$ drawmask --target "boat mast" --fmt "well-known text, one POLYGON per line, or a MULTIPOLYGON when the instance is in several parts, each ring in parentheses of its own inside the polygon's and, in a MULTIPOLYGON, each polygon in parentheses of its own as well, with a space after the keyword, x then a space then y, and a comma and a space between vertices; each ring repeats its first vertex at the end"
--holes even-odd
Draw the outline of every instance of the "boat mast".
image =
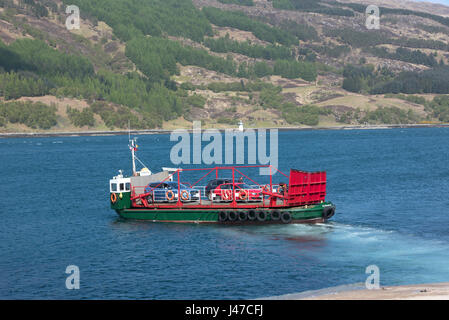
POLYGON ((136 170, 135 156, 136 144, 136 138, 134 138, 130 140, 130 146, 132 157, 133 175, 134 176, 136 176, 137 175, 136 170))
POLYGON ((137 138, 135 138, 131 139, 130 134, 130 122, 128 119, 128 129, 129 143, 129 147, 131 151, 132 157, 133 175, 133 176, 137 176, 135 160, 136 159, 135 155, 135 151, 137 150, 136 146, 137 146, 136 142, 137 138))

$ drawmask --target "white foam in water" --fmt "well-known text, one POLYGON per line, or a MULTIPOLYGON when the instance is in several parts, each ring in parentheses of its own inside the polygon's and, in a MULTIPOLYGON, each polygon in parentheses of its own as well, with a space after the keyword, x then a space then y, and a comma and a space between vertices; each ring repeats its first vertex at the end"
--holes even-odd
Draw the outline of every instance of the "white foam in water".
POLYGON ((409 235, 402 234, 396 231, 331 222, 310 225, 306 224, 276 225, 256 227, 226 228, 225 233, 236 233, 232 236, 238 237, 237 232, 242 239, 242 232, 247 234, 245 238, 258 237, 270 239, 276 238, 287 241, 286 248, 291 243, 304 255, 311 256, 322 264, 341 273, 341 280, 350 283, 358 282, 366 280, 365 268, 370 265, 376 265, 380 268, 381 278, 381 285, 397 285, 449 281, 449 243, 444 241, 425 239, 409 235), (310 246, 311 241, 315 241, 316 245, 310 246), (357 273, 355 281, 353 272, 357 273), (348 270, 347 266, 352 266, 348 270))
MULTIPOLYGON (((387 284, 405 284, 444 281, 449 280, 449 243, 442 241, 425 239, 399 233, 400 232, 382 230, 368 227, 361 227, 346 225, 338 225, 335 229, 336 232, 330 235, 330 245, 348 260, 363 265, 367 265, 374 264, 378 265, 381 271, 381 275, 387 284)), ((332 257, 328 260, 332 261, 332 257)))
MULTIPOLYGON (((282 235, 286 240, 300 238, 319 238, 326 241, 318 242, 320 250, 316 250, 317 246, 307 246, 295 240, 295 244, 303 254, 305 253, 327 269, 339 276, 339 282, 348 284, 336 286, 332 281, 320 289, 261 298, 265 299, 298 299, 353 290, 364 289, 364 283, 369 275, 364 272, 369 265, 377 265, 380 270, 380 286, 441 282, 449 280, 449 243, 437 240, 429 240, 410 235, 402 234, 396 231, 379 229, 368 227, 331 222, 312 225, 289 225, 271 229, 278 236, 282 235)), ((270 229, 262 229, 257 233, 268 235, 270 229)))

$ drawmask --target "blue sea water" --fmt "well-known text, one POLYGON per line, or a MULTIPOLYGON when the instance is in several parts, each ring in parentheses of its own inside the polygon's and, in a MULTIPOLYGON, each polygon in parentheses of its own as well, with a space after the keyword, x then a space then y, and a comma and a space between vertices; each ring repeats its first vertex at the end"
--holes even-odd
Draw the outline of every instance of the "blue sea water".
MULTIPOLYGON (((279 133, 279 168, 286 173, 291 167, 306 170, 326 170, 328 175, 327 199, 336 204, 337 212, 330 222, 316 225, 243 226, 235 227, 156 223, 121 220, 109 207, 108 180, 122 168, 129 174, 131 165, 126 136, 0 139, 1 204, 0 212, 0 299, 250 299, 305 291, 366 281, 365 267, 374 264, 380 268, 380 285, 392 285, 449 281, 449 128, 425 128, 425 129, 289 131, 279 133), (80 290, 68 290, 65 285, 67 265, 77 265, 80 270, 80 290)), ((139 157, 153 170, 172 165, 169 161, 170 149, 173 145, 168 135, 139 136, 139 157)), ((283 180, 277 173, 275 180, 283 180)))

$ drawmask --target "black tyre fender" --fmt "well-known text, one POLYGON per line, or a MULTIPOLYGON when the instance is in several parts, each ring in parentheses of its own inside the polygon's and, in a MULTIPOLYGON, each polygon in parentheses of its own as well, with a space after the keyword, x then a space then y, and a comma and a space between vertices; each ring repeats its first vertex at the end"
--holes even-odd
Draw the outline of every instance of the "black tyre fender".
POLYGON ((247 218, 247 213, 243 211, 239 211, 241 212, 238 212, 238 220, 241 221, 246 221, 248 217, 247 218))
POLYGON ((237 213, 235 211, 232 211, 228 212, 228 220, 231 221, 236 221, 238 217, 237 213))
POLYGON ((273 211, 271 213, 271 218, 273 221, 277 221, 280 220, 281 216, 281 213, 277 210, 273 211))
POLYGON ((331 218, 335 213, 335 207, 331 206, 333 207, 328 207, 324 208, 323 213, 323 218, 326 219, 326 220, 331 218))
POLYGON ((218 215, 218 221, 220 222, 224 222, 228 220, 228 213, 225 211, 220 211, 218 215))
POLYGON ((247 216, 248 220, 252 221, 256 220, 256 211, 253 210, 249 210, 247 214, 247 216))
POLYGON ((267 215, 265 211, 258 211, 256 214, 256 219, 259 221, 265 221, 267 217, 267 215))
POLYGON ((291 222, 292 221, 292 217, 290 213, 286 211, 285 211, 281 213, 281 221, 286 224, 291 222))

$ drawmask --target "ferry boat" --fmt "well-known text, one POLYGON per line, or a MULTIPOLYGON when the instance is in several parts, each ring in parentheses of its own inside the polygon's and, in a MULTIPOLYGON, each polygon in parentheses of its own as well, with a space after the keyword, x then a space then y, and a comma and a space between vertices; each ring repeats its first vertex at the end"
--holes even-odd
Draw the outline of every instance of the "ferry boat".
POLYGON ((265 224, 314 223, 325 222, 335 214, 335 204, 325 200, 326 192, 326 172, 307 172, 299 170, 291 169, 289 175, 284 174, 280 170, 269 165, 263 166, 234 166, 193 169, 171 168, 162 168, 162 172, 152 173, 136 156, 137 146, 136 139, 132 138, 129 145, 131 151, 133 174, 128 177, 124 176, 122 170, 110 180, 110 204, 120 217, 127 219, 147 220, 155 222, 235 224, 265 224), (270 172, 279 173, 282 178, 288 179, 288 183, 273 183, 273 174, 269 175, 269 183, 260 184, 245 174, 245 170, 269 166, 270 172), (198 178, 196 182, 190 183, 184 180, 184 176, 189 173, 193 173, 198 178), (136 159, 144 166, 137 172, 136 165, 136 159))

